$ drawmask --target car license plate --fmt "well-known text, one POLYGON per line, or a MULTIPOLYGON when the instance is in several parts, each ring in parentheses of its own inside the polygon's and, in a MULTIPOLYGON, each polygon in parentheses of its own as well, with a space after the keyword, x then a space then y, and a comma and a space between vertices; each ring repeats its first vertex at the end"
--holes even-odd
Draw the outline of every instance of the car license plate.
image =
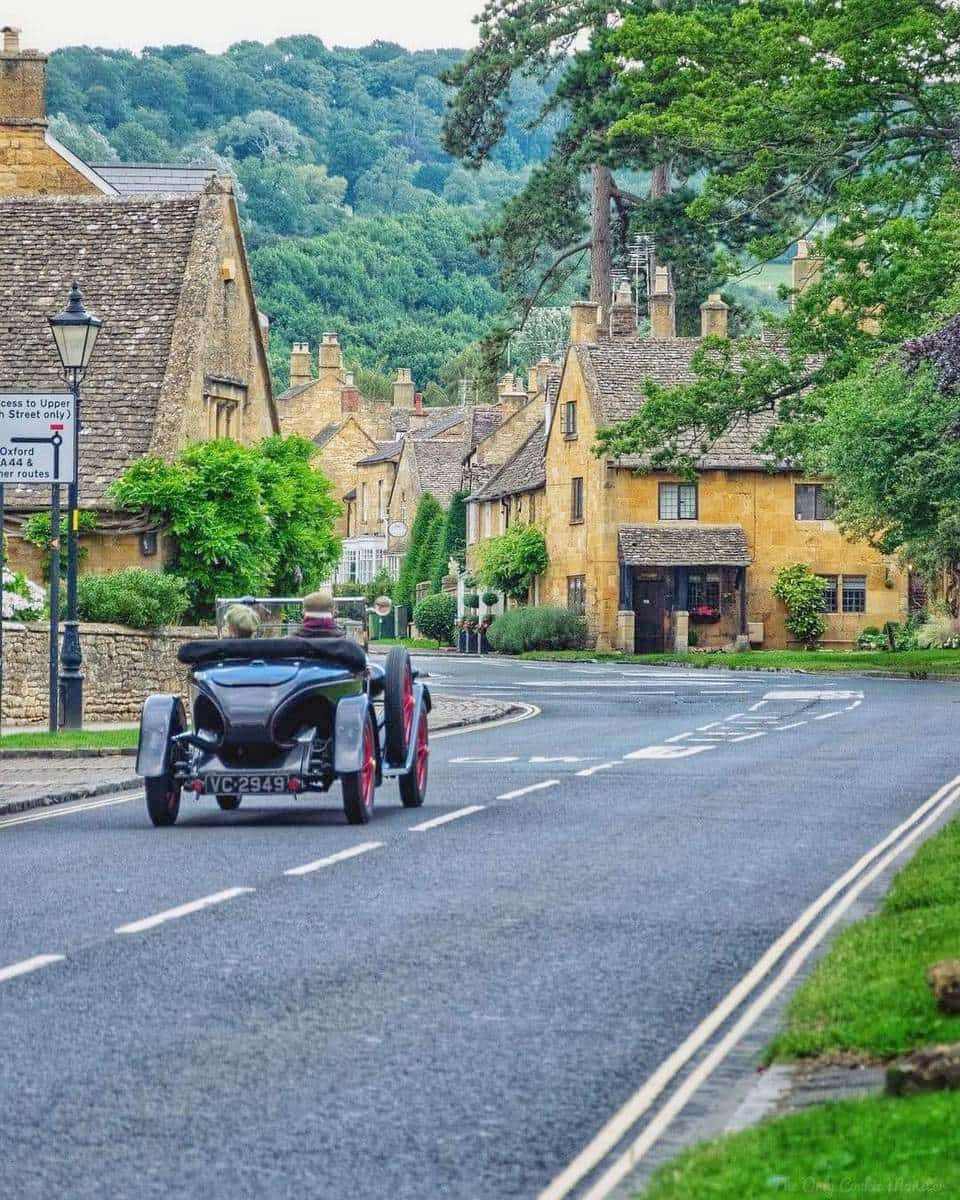
POLYGON ((227 775, 209 775, 205 777, 205 791, 209 794, 225 795, 286 793, 287 789, 287 777, 282 774, 231 774, 227 775))

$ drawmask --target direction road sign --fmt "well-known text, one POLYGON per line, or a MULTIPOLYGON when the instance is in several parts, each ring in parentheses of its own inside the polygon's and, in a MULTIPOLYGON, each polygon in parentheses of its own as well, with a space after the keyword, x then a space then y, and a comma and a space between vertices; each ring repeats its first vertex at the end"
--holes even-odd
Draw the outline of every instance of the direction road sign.
POLYGON ((75 443, 75 399, 72 393, 0 393, 0 484, 51 484, 76 482, 75 443))

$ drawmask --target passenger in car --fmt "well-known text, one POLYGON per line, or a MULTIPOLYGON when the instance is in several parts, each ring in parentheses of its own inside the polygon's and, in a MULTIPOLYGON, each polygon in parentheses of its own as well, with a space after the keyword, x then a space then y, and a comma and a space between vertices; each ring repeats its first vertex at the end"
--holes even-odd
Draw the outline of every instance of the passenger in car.
POLYGON ((331 588, 322 588, 304 597, 304 611, 302 624, 297 630, 295 636, 310 638, 333 637, 345 637, 345 631, 337 623, 334 616, 334 598, 331 588))
POLYGON ((233 604, 226 612, 224 618, 226 633, 229 638, 251 638, 257 634, 260 622, 256 613, 249 606, 242 604, 233 604))

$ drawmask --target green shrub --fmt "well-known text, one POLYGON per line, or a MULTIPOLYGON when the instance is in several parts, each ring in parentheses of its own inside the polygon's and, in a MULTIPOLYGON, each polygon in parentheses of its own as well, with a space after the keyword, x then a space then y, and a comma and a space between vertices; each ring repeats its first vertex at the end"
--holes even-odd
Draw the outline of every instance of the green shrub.
POLYGON ((190 600, 186 581, 176 575, 131 568, 103 575, 83 575, 78 579, 78 609, 81 620, 124 625, 139 629, 150 629, 177 624, 189 607, 190 600))
POLYGON ((394 582, 386 568, 381 568, 374 577, 369 584, 365 585, 361 590, 368 605, 372 605, 381 596, 393 597, 394 582))
MULTIPOLYGON (((32 514, 25 522, 23 528, 23 536, 25 540, 41 549, 41 568, 43 580, 49 581, 52 536, 51 532, 52 524, 50 510, 45 510, 32 514)), ((98 517, 95 512, 80 509, 77 513, 77 526, 78 536, 77 559, 80 569, 88 555, 88 548, 82 544, 82 537, 96 532, 98 525, 98 517)), ((61 564, 66 562, 69 529, 67 515, 62 515, 60 525, 60 542, 61 564)))
POLYGON ((581 649, 586 645, 587 631, 584 619, 564 608, 544 607, 523 607, 509 610, 495 619, 488 630, 488 640, 492 649, 504 653, 517 654, 530 650, 544 650, 581 649))
POLYGON ((543 532, 536 526, 514 525, 501 536, 490 539, 480 545, 480 579, 488 587, 503 592, 512 599, 525 602, 535 578, 543 573, 549 565, 549 557, 543 532))
POLYGON ((960 632, 956 621, 949 616, 930 616, 926 623, 920 627, 916 635, 918 647, 925 649, 953 649, 960 648, 960 632))
POLYGON ((480 603, 480 596, 475 592, 469 592, 464 595, 463 600, 464 608, 472 610, 478 610, 480 603))
POLYGON ((489 591, 485 591, 481 597, 482 602, 488 609, 493 607, 498 603, 499 595, 497 592, 489 591))
POLYGON ((456 617, 456 600, 451 596, 441 593, 427 596, 416 606, 413 616, 414 623, 422 636, 437 640, 438 646, 442 643, 452 644, 456 617))
POLYGON ((867 626, 859 633, 856 644, 857 649, 871 651, 882 650, 886 648, 886 639, 883 633, 878 627, 872 626, 867 626))
POLYGON ((402 561, 398 580, 392 596, 397 604, 409 607, 414 603, 417 583, 423 582, 426 556, 430 552, 434 523, 438 517, 442 519, 443 511, 437 500, 428 492, 424 492, 420 498, 412 527, 407 551, 402 561))
POLYGON ((805 564, 799 563, 781 568, 777 575, 772 590, 773 595, 783 603, 787 609, 786 626, 795 639, 809 649, 815 649, 826 629, 824 595, 825 581, 805 564))

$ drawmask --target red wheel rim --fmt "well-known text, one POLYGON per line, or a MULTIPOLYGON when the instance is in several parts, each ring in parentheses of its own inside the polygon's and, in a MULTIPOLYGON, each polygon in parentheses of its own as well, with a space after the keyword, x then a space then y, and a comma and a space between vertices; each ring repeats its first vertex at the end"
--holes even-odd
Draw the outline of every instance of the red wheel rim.
POLYGON ((364 807, 368 809, 372 808, 374 800, 376 769, 376 759, 374 737, 370 720, 365 721, 363 745, 363 754, 360 773, 361 796, 364 807))
POLYGON ((429 756, 428 727, 427 716, 425 712, 421 712, 417 733, 417 744, 415 762, 415 768, 418 791, 422 793, 425 788, 427 779, 429 756))
POLYGON ((408 666, 404 676, 402 707, 404 736, 404 746, 409 746, 412 732, 414 708, 413 680, 411 671, 408 666))

